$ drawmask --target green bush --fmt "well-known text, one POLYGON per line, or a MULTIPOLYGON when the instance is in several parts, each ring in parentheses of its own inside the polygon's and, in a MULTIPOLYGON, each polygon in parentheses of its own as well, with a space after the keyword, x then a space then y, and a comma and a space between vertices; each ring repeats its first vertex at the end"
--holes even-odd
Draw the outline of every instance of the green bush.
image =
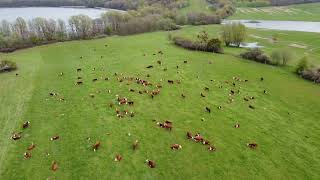
POLYGON ((307 57, 306 56, 301 59, 299 61, 296 67, 296 72, 297 74, 301 74, 301 73, 309 68, 309 62, 307 57))
POLYGON ((223 49, 221 45, 222 43, 219 39, 213 38, 214 39, 210 39, 207 44, 207 48, 209 52, 210 51, 217 53, 223 53, 223 49))
POLYGON ((253 48, 255 49, 249 49, 249 50, 245 52, 240 54, 241 57, 245 59, 252 60, 257 62, 266 64, 273 65, 273 64, 268 56, 265 55, 263 51, 258 48, 253 48))
POLYGON ((3 72, 9 72, 17 69, 16 63, 11 61, 6 60, 2 60, 1 62, 0 60, 0 73, 3 72))
POLYGON ((279 49, 274 51, 273 51, 271 55, 271 57, 273 64, 278 65, 287 65, 288 62, 292 60, 293 54, 287 49, 279 49))

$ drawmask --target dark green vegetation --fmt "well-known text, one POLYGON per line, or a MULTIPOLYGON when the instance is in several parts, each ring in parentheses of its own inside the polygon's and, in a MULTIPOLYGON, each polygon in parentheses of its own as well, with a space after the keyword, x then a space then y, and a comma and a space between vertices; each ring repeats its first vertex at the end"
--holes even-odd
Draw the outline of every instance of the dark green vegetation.
POLYGON ((16 63, 6 60, 2 60, 1 62, 0 60, 0 73, 3 72, 7 72, 12 71, 17 69, 16 63))
MULTIPOLYGON (((298 61, 292 60, 287 67, 274 67, 240 59, 235 56, 246 50, 238 48, 225 48, 225 54, 218 54, 190 51, 175 46, 167 37, 166 31, 123 37, 113 37, 88 41, 77 41, 53 44, 15 52, 11 54, 1 56, 17 63, 19 76, 15 76, 15 72, 0 74, 0 120, 2 125, 0 129, 0 174, 3 179, 45 179, 49 177, 56 179, 79 179, 83 178, 98 179, 102 178, 107 179, 117 178, 122 179, 178 179, 183 178, 192 179, 229 178, 250 179, 319 179, 320 158, 318 154, 320 145, 319 122, 320 92, 318 86, 295 75, 291 69, 298 61), (136 92, 145 89, 152 90, 154 86, 147 87, 128 81, 119 82, 119 77, 134 76, 163 86, 160 93, 152 99, 149 95, 136 92), (206 146, 186 139, 186 131, 194 133, 199 132, 218 149, 214 152, 209 152, 206 146), (116 103, 116 95, 135 101, 133 106, 119 106, 109 107, 110 102, 116 103), (173 128, 171 132, 157 126, 153 119, 162 122, 167 119, 173 121, 173 128), (116 107, 122 110, 127 109, 135 113, 134 117, 117 118, 115 110, 116 107), (24 159, 23 154, 33 141, 36 145, 30 159, 24 159), (22 138, 16 141, 10 140, 11 132, 22 132, 22 138), (146 159, 154 159, 157 165, 155 169, 150 169, 145 163, 146 159), (91 146, 98 140, 102 142, 99 151, 93 152, 91 146), (55 173, 50 170, 52 161, 58 162, 59 168, 55 173), (184 147, 178 151, 171 150, 170 145, 178 143, 184 147), (138 150, 133 151, 131 146, 137 138, 140 143, 138 150), (257 149, 250 149, 245 145, 252 142, 258 143, 257 149), (30 121, 30 127, 24 130, 20 127, 24 121, 30 121), (122 162, 114 162, 115 154, 121 154, 123 158, 122 162), (84 85, 75 85, 78 76, 82 77, 84 85), (54 141, 49 139, 58 134, 61 139, 54 141), (229 96, 231 89, 241 93, 229 96), (240 82, 232 77, 238 77, 249 82, 240 82), (58 96, 50 96, 49 92, 56 92, 58 96), (169 84, 166 80, 174 80, 175 84, 169 84), (211 113, 206 112, 205 107, 210 107, 211 113), (238 122, 241 128, 233 128, 238 122), (135 89, 135 92, 129 92, 129 88, 135 89), (255 100, 245 101, 244 97, 255 100), (154 68, 146 69, 151 64, 154 68), (97 77, 96 83, 91 81, 97 77), (161 66, 156 62, 161 60, 161 66), (202 92, 206 97, 200 97, 202 92), (82 71, 76 72, 79 67, 82 71), (250 104, 256 109, 251 109, 250 104)), ((295 60, 308 51, 310 61, 319 62, 317 50, 309 51, 313 47, 317 47, 320 43, 315 40, 318 34, 310 33, 249 30, 249 41, 255 40, 264 45, 267 54, 280 47, 287 47, 293 42, 306 45, 307 49, 291 47, 297 53, 295 60), (275 44, 269 40, 275 33, 279 33, 278 40, 275 44)), ((200 27, 187 27, 176 33, 184 37, 195 38, 198 32, 205 30, 213 37, 217 37, 221 26, 202 26, 200 27)))

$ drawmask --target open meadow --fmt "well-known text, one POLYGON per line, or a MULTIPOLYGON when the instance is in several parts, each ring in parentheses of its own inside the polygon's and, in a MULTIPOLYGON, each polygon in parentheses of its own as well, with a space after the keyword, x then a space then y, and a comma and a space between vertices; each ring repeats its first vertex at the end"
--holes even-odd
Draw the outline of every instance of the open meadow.
MULTIPOLYGON (((279 179, 319 179, 320 159, 320 126, 318 122, 320 115, 320 86, 300 78, 291 71, 297 61, 291 61, 288 67, 275 67, 244 60, 236 57, 243 49, 225 48, 225 54, 217 54, 185 50, 174 45, 168 38, 168 32, 156 32, 129 36, 115 36, 95 40, 66 42, 42 46, 1 55, 17 63, 18 71, 0 74, 0 147, 0 178, 5 179, 95 179, 279 179), (198 133, 216 149, 209 152, 208 146, 187 138, 187 132, 198 133), (172 121, 172 130, 160 127, 156 122, 172 121), (27 159, 22 156, 33 142, 35 146, 31 152, 32 157, 27 159), (13 132, 21 132, 21 139, 15 141, 10 138, 13 132), (119 105, 117 97, 122 98, 126 97, 131 104, 119 105), (153 160, 156 164, 156 168, 149 168, 145 159, 153 160), (171 144, 182 144, 182 149, 172 151, 171 144), (58 171, 51 171, 52 162, 57 162, 58 171), (95 152, 92 148, 98 140, 101 144, 95 152), (29 127, 23 130, 22 125, 26 121, 30 121, 29 127), (137 139, 140 144, 134 151, 132 146, 137 139), (121 155, 122 159, 119 163, 114 161, 116 155, 121 155), (256 148, 248 148, 247 143, 258 144, 256 148), (154 92, 154 97, 145 92, 154 92)), ((256 41, 262 44, 267 53, 276 48, 287 47, 296 52, 296 59, 308 52, 312 61, 319 64, 319 48, 318 34, 314 33, 256 30, 250 29, 247 42, 256 41), (268 41, 277 32, 279 41, 275 43, 268 41), (293 43, 307 46, 307 48, 291 47, 293 43)), ((211 36, 215 37, 220 30, 220 25, 186 27, 181 30, 171 33, 191 38, 204 28, 211 36)))

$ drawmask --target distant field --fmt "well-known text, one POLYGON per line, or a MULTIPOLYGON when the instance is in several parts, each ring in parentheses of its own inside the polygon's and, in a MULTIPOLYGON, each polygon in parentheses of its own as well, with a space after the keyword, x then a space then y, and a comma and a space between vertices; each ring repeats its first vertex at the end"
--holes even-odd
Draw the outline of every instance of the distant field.
POLYGON ((189 0, 189 6, 185 8, 183 8, 179 10, 181 13, 186 14, 190 12, 197 12, 210 13, 214 12, 210 9, 210 4, 205 0, 189 0))
MULTIPOLYGON (((236 56, 245 49, 226 48, 226 54, 218 54, 190 51, 174 46, 168 39, 168 32, 155 32, 131 36, 119 37, 117 36, 87 41, 75 41, 48 45, 0 55, 17 62, 19 69, 15 72, 0 74, 0 179, 106 179, 221 179, 319 179, 320 159, 320 126, 318 122, 320 115, 320 87, 295 75, 292 71, 293 61, 290 68, 274 67, 241 59, 236 56), (218 149, 214 152, 209 152, 206 146, 186 138, 186 131, 200 133, 218 149), (115 109, 134 111, 136 116, 119 119, 116 115, 115 109), (170 119, 174 124, 171 132, 161 128, 154 121, 162 121, 170 119), (160 94, 152 98, 147 93, 139 94, 138 91, 153 90, 156 84, 162 85, 160 94), (138 77, 154 84, 146 87, 128 79, 119 80, 124 77, 138 77), (134 101, 134 106, 118 105, 116 94, 134 101), (23 154, 33 141, 36 145, 30 159, 24 159, 23 154), (22 138, 16 141, 10 140, 11 133, 22 131, 22 138), (153 159, 157 165, 155 169, 150 169, 145 163, 145 159, 153 159), (60 167, 55 173, 50 170, 52 161, 57 161, 60 167), (91 146, 97 141, 101 141, 101 148, 94 153, 91 146), (178 142, 183 148, 177 151, 170 150, 170 146, 178 142), (141 143, 136 151, 132 151, 132 144, 137 138, 141 143), (23 130, 20 125, 27 120, 31 122, 30 128, 23 130), (258 143, 257 149, 250 149, 245 145, 250 142, 258 143), (124 157, 121 162, 114 162, 116 153, 124 157), (84 85, 74 85, 79 76, 83 79, 84 85), (56 141, 49 141, 53 135, 59 135, 60 139, 56 141), (231 90, 239 90, 240 94, 229 96, 231 90), (233 77, 238 77, 249 82, 235 81, 233 77), (255 98, 247 102, 243 100, 245 96, 255 98), (211 113, 205 112, 205 107, 211 107, 211 113), (58 96, 50 96, 49 92, 57 92, 58 96), (240 123, 240 128, 233 128, 236 123, 240 123), (169 84, 167 80, 174 80, 175 84, 169 84), (253 105, 256 109, 250 109, 248 105, 253 105), (82 72, 77 72, 77 68, 82 68, 82 72), (204 93, 206 97, 201 97, 199 93, 204 93), (268 94, 264 94, 262 90, 267 90, 268 94), (235 99, 230 104, 229 98, 235 99), (147 69, 150 64, 154 68, 147 69), (158 59, 163 65, 157 64, 158 59), (64 76, 58 76, 62 71, 64 76), (112 108, 109 103, 115 103, 112 108), (136 91, 130 93, 131 88, 136 91), (259 80, 264 76, 264 81, 259 80), (236 82, 234 87, 231 82, 236 82)), ((308 45, 307 49, 291 48, 299 56, 310 49, 319 47, 318 33, 308 33, 277 31, 249 30, 249 41, 260 41, 268 52, 279 47, 286 47, 293 42, 308 45), (279 33, 279 44, 272 44, 268 39, 275 33, 279 33)), ((188 27, 174 33, 192 38, 201 30, 206 29, 213 38, 219 34, 220 25, 188 27)))
POLYGON ((307 4, 303 4, 286 6, 272 7, 251 8, 245 7, 239 7, 234 15, 229 18, 232 19, 240 19, 261 20, 282 20, 303 21, 320 21, 320 3, 311 3, 307 4))
MULTIPOLYGON (((245 42, 257 42, 264 47, 263 50, 270 55, 272 51, 279 48, 287 48, 291 49, 295 57, 293 61, 290 62, 291 67, 292 66, 296 65, 297 61, 301 58, 306 55, 309 57, 310 61, 316 65, 320 65, 320 41, 319 34, 315 33, 288 31, 266 30, 252 29, 248 29, 248 36, 245 42), (279 40, 275 43, 271 40, 275 34, 279 40)), ((195 38, 199 30, 205 30, 213 37, 218 37, 220 34, 220 30, 219 25, 210 25, 198 27, 190 26, 186 28, 182 31, 173 33, 173 35, 181 35, 190 38, 195 38)), ((237 55, 246 50, 241 48, 240 49, 236 48, 225 48, 226 53, 232 54, 236 56, 237 55)))

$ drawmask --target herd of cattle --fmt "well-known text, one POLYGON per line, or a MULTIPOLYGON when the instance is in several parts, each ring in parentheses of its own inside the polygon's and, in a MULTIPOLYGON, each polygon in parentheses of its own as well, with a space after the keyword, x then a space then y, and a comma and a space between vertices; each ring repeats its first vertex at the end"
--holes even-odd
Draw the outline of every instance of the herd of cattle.
MULTIPOLYGON (((147 80, 132 76, 125 76, 121 73, 115 73, 114 76, 119 83, 132 82, 136 83, 141 86, 143 90, 137 90, 130 88, 128 89, 129 93, 137 92, 140 94, 146 94, 152 99, 156 96, 160 95, 162 87, 162 84, 158 83, 153 83, 147 80)), ((117 94, 115 101, 111 102, 108 106, 114 110, 117 118, 134 117, 135 113, 127 109, 126 107, 134 106, 134 101, 126 97, 122 97, 117 94)), ((213 152, 217 150, 216 146, 213 144, 199 133, 194 134, 190 132, 186 132, 186 137, 187 139, 196 143, 202 144, 206 146, 209 152, 213 152)), ((239 95, 241 90, 236 88, 236 82, 242 82, 246 83, 249 80, 243 80, 238 77, 233 77, 233 80, 221 82, 230 85, 231 89, 227 96, 228 98, 228 103, 234 102, 234 96, 239 95)), ((173 127, 173 122, 169 120, 166 120, 162 122, 157 122, 154 120, 156 126, 160 128, 172 131, 173 127)), ((28 150, 22 155, 26 159, 30 159, 32 156, 32 151, 37 145, 33 143, 25 149, 28 150)), ((22 138, 22 132, 18 132, 12 133, 11 139, 15 141, 22 138)), ((91 151, 98 151, 101 145, 101 141, 96 141, 91 147, 91 151)), ((146 165, 151 168, 155 168, 156 164, 154 160, 146 159, 146 165)), ((51 171, 57 171, 59 166, 57 161, 53 161, 51 165, 51 171)), ((59 96, 57 92, 49 92, 49 96, 54 97, 58 97, 59 101, 64 101, 64 98, 59 96)), ((248 148, 252 149, 256 149, 258 146, 258 144, 254 142, 250 142, 246 144, 248 148)), ((169 147, 173 150, 177 150, 182 149, 182 144, 173 144, 169 147)), ((180 84, 182 80, 167 80, 166 82, 162 81, 162 83, 175 84, 180 84)), ((82 86, 84 82, 82 77, 78 76, 75 85, 78 86, 82 86)), ((253 96, 246 96, 242 99, 248 103, 256 98, 253 96)), ((139 146, 139 141, 135 140, 132 145, 132 150, 137 150, 139 146)), ((30 128, 30 121, 25 121, 22 125, 22 129, 30 128)), ((207 94, 203 92, 211 90, 207 87, 202 88, 205 91, 200 93, 200 97, 205 98, 207 94)), ((120 154, 116 154, 114 161, 119 162, 124 158, 120 154)), ((55 141, 59 140, 59 135, 55 135, 48 140, 55 141)), ((204 107, 204 112, 211 113, 212 111, 210 107, 204 107)), ((255 108, 251 103, 247 107, 253 110, 255 108)), ((77 68, 76 71, 78 75, 82 70, 81 68, 77 68)), ((238 123, 234 125, 234 128, 240 128, 240 124, 238 123)), ((154 65, 150 65, 145 68, 150 69, 154 68, 154 65)), ((162 65, 162 61, 157 61, 157 63, 160 67, 162 65)), ((96 96, 93 94, 88 94, 92 99, 96 96)), ((163 51, 158 51, 158 55, 163 55, 163 51)), ((58 76, 64 76, 64 72, 60 72, 58 76)), ((186 94, 181 94, 181 98, 186 98, 186 94)), ((92 81, 93 82, 99 81, 95 77, 92 81)), ((111 78, 104 78, 105 81, 109 81, 111 78)), ((263 94, 267 94, 267 90, 263 90, 263 94)), ((188 61, 183 61, 184 65, 188 63, 188 61)), ((260 77, 260 81, 264 81, 264 78, 260 77)), ((222 109, 222 106, 218 106, 217 109, 222 109)), ((162 70, 167 72, 167 67, 162 70)), ((179 65, 175 67, 179 70, 179 65)), ((151 77, 148 73, 146 77, 151 77)), ((111 90, 108 90, 108 93, 111 93, 111 90)), ((222 85, 218 87, 222 89, 222 85)), ((152 54, 156 56, 156 53, 152 54)), ((142 55, 146 57, 146 54, 142 55)), ((81 60, 84 57, 80 57, 81 60)), ((209 64, 213 64, 210 61, 209 64)))

